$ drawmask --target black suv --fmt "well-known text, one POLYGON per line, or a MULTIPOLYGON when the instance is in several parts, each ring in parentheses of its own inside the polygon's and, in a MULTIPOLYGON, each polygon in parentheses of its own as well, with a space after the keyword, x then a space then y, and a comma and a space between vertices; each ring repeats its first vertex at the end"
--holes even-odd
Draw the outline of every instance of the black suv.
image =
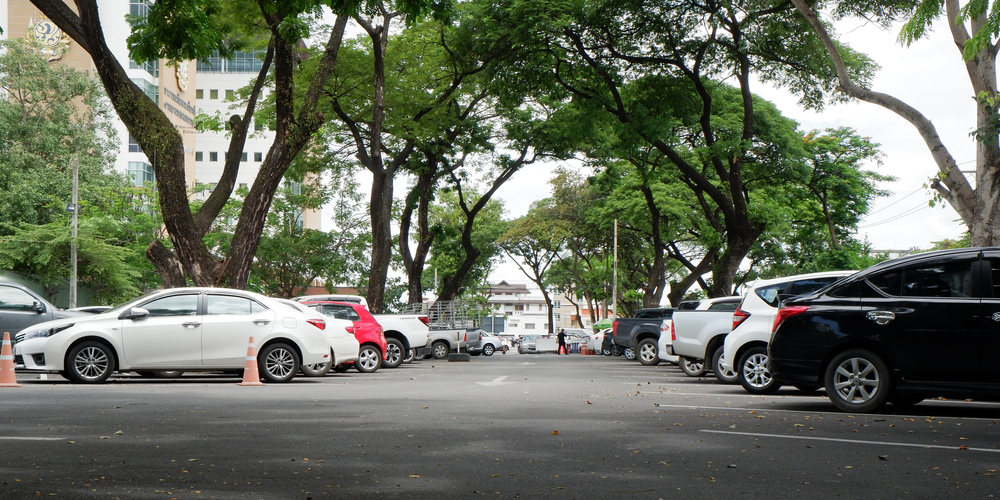
POLYGON ((979 398, 992 399, 1000 398, 1000 367, 995 358, 1000 349, 1000 248, 966 248, 915 254, 879 264, 811 294, 786 300, 779 311, 769 345, 770 369, 780 383, 826 387, 829 398, 839 409, 849 412, 873 412, 887 403, 900 406, 916 404, 927 397, 979 398))

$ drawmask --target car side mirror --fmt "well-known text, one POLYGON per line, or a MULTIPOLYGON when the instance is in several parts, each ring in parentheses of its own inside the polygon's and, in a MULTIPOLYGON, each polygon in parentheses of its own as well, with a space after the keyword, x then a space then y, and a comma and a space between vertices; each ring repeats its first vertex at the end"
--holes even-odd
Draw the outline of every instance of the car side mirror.
POLYGON ((41 302, 37 301, 33 301, 32 308, 32 310, 36 311, 38 313, 43 313, 46 311, 44 306, 43 306, 41 302))
POLYGON ((149 311, 145 309, 138 307, 132 307, 123 312, 119 317, 119 319, 133 319, 131 320, 143 319, 149 316, 149 311))

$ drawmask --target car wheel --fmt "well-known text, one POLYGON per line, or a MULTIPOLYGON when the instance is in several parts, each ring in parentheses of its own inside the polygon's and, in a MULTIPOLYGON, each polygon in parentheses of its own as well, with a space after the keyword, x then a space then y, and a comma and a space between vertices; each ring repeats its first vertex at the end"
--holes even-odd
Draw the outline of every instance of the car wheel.
POLYGON ((641 364, 648 366, 653 366, 659 364, 660 361, 657 348, 656 341, 652 339, 645 339, 639 343, 638 350, 638 358, 641 364))
POLYGON ((782 386, 773 379, 769 366, 769 361, 766 348, 761 346, 755 346, 746 351, 741 357, 736 366, 738 370, 737 374, 740 383, 748 393, 760 395, 773 394, 782 386))
POLYGON ((183 375, 184 371, 176 370, 158 370, 156 371, 137 371, 136 373, 142 377, 151 378, 177 378, 183 375))
POLYGON ((296 351, 286 344, 280 343, 274 343, 263 348, 258 355, 258 367, 260 376, 267 382, 279 383, 292 380, 299 371, 300 367, 300 363, 296 351))
POLYGON ((403 354, 405 349, 401 341, 393 338, 386 339, 387 358, 382 361, 381 366, 385 368, 395 368, 402 364, 403 360, 403 354))
POLYGON ((628 360, 635 360, 637 356, 636 355, 636 351, 634 348, 630 347, 626 347, 623 352, 623 356, 628 360))
POLYGON ((65 375, 72 383, 101 383, 107 380, 115 369, 113 351, 105 344, 94 341, 88 341, 79 344, 70 349, 67 355, 65 375))
POLYGON ((435 359, 447 359, 450 349, 446 342, 439 341, 432 344, 432 357, 435 359))
POLYGON ((350 367, 350 365, 342 363, 342 364, 335 365, 335 366, 331 368, 332 371, 336 373, 346 373, 350 367))
POLYGON ((403 358, 402 363, 407 364, 409 364, 413 362, 416 358, 416 350, 411 348, 407 351, 407 355, 403 358))
POLYGON ((374 346, 370 345, 364 345, 360 347, 359 355, 359 359, 355 362, 355 366, 358 371, 362 373, 372 373, 378 370, 379 367, 382 360, 381 352, 374 346))
POLYGON ((610 351, 611 355, 618 356, 622 355, 622 351, 621 350, 617 344, 612 344, 610 348, 610 351))
POLYGON ((303 375, 309 377, 318 377, 326 375, 333 367, 334 356, 331 350, 331 357, 327 362, 319 364, 302 365, 300 369, 303 375))
POLYGON ((483 349, 482 353, 486 356, 491 356, 493 355, 495 351, 495 347, 491 344, 486 344, 483 348, 483 349))
POLYGON ((853 349, 839 354, 832 359, 826 370, 824 378, 827 395, 833 404, 839 409, 846 412, 868 413, 878 410, 890 400, 891 383, 887 365, 875 354, 863 349, 853 349))
POLYGON ((725 370, 722 365, 724 348, 721 344, 715 350, 712 356, 711 368, 718 381, 725 384, 734 384, 738 383, 737 373, 733 370, 725 370))
POLYGON ((697 360, 690 358, 683 357, 679 359, 679 366, 686 375, 693 377, 702 377, 708 370, 708 369, 703 360, 697 360))
POLYGON ((601 353, 605 356, 611 356, 612 354, 611 350, 609 349, 604 349, 601 353))

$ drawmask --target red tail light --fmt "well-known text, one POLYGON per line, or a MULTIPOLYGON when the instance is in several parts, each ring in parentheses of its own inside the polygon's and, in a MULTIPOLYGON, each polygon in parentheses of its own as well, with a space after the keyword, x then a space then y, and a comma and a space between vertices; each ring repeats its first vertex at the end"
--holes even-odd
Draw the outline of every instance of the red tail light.
POLYGON ((750 313, 749 313, 739 308, 734 311, 733 315, 732 326, 732 330, 734 330, 743 322, 750 317, 750 313))
MULTIPOLYGON (((671 318, 669 328, 670 331, 671 341, 676 341, 676 337, 673 320, 671 318)), ((666 325, 666 321, 664 321, 663 325, 666 325)))
POLYGON ((321 330, 325 330, 326 325, 325 320, 316 318, 317 319, 307 319, 306 321, 311 324, 317 328, 321 330))
POLYGON ((790 317, 804 312, 810 308, 807 306, 789 306, 787 307, 782 307, 777 313, 774 324, 772 328, 772 333, 778 329, 778 328, 784 320, 790 317))
POLYGON ((618 321, 616 320, 614 320, 612 324, 612 335, 615 336, 617 335, 617 331, 618 321))
POLYGON ((429 325, 429 317, 427 316, 418 316, 418 319, 424 323, 425 325, 429 325))

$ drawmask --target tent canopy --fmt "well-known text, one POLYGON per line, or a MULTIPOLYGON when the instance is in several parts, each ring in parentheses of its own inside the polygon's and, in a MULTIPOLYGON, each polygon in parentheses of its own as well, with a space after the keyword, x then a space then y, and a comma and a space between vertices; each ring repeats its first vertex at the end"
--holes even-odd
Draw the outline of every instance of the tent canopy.
POLYGON ((593 328, 598 330, 603 329, 610 328, 612 327, 613 319, 609 318, 605 318, 592 325, 593 328))

